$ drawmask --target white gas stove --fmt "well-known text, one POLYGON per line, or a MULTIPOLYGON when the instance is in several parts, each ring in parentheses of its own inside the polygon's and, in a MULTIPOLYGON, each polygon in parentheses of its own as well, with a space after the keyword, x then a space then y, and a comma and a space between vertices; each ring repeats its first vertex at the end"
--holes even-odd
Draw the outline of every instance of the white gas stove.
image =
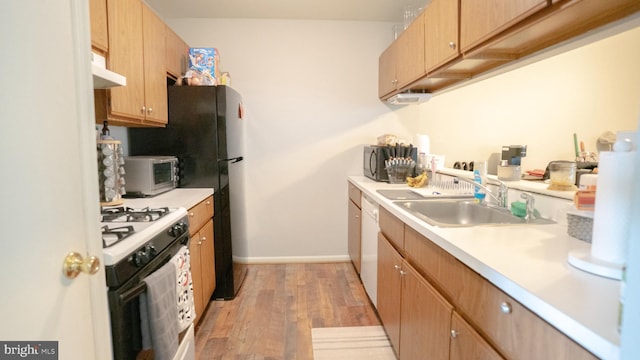
MULTIPOLYGON (((187 213, 186 208, 141 208, 119 207, 103 208, 101 221, 103 244, 103 253, 105 266, 115 265, 122 260, 129 257, 137 252, 156 236, 165 231, 171 232, 173 228, 187 213)), ((176 237, 181 234, 170 234, 176 237)), ((157 249, 158 252, 163 249, 157 249)))

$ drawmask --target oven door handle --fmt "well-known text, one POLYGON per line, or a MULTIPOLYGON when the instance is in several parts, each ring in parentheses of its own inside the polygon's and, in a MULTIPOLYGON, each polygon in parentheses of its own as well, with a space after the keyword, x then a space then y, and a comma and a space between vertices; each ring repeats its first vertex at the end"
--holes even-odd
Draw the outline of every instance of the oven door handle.
POLYGON ((145 282, 141 282, 133 288, 127 291, 119 296, 121 303, 127 303, 137 297, 144 292, 145 292, 147 287, 145 282))

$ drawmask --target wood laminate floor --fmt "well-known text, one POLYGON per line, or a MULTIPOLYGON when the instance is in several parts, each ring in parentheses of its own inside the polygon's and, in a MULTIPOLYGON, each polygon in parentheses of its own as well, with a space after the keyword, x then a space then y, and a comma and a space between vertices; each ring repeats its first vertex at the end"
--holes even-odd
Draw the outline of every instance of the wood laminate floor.
POLYGON ((311 328, 380 325, 379 320, 351 263, 285 264, 250 265, 246 279, 237 297, 230 301, 214 301, 210 303, 196 333, 196 360, 233 359, 271 360, 280 359, 312 360, 311 328))

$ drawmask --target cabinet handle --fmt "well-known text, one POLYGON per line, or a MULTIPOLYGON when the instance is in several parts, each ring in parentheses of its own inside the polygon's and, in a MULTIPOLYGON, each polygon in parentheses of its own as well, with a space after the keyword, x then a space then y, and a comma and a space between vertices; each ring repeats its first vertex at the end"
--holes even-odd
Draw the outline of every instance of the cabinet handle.
POLYGON ((455 330, 452 329, 450 332, 451 338, 455 339, 455 337, 456 339, 459 333, 455 330))
POLYGON ((206 237, 204 235, 201 239, 201 243, 205 241, 206 241, 206 237))
POLYGON ((456 43, 452 41, 450 42, 449 43, 449 47, 453 50, 457 49, 456 48, 456 43))
POLYGON ((142 106, 141 110, 141 114, 144 115, 146 111, 146 107, 144 106, 142 106))
POLYGON ((509 314, 512 312, 512 308, 510 304, 506 302, 502 302, 500 305, 501 312, 505 314, 509 314))
POLYGON ((408 273, 402 270, 400 270, 400 275, 403 276, 407 274, 408 273))
POLYGON ((394 265, 394 269, 397 270, 401 270, 401 267, 398 265, 394 265))
POLYGON ((190 217, 194 217, 196 215, 192 212, 190 212, 189 215, 190 217))
POLYGON ((206 204, 207 205, 211 205, 211 202, 210 201, 206 201, 205 205, 206 204))
POLYGON ((151 108, 150 106, 147 110, 147 114, 151 114, 153 110, 152 106, 151 108))

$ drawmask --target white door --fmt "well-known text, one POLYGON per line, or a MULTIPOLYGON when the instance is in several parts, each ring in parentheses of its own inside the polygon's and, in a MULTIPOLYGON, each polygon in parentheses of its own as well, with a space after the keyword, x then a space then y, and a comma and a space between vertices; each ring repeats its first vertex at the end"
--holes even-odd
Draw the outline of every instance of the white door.
POLYGON ((90 73, 90 52, 88 0, 3 0, 0 4, 0 150, 0 260, 0 320, 0 355, 8 350, 1 344, 8 341, 57 341, 59 359, 112 359, 104 269, 94 275, 80 274, 74 281, 64 277, 62 270, 63 259, 69 251, 101 256, 94 124, 92 79, 90 73))

